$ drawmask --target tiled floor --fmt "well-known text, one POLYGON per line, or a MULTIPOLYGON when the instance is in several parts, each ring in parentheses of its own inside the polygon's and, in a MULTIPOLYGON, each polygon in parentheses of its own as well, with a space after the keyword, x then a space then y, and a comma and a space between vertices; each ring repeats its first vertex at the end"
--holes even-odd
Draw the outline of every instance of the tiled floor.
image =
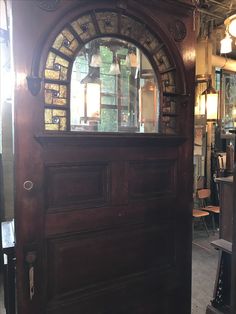
POLYGON ((192 247, 192 314, 205 314, 207 305, 209 304, 212 299, 213 291, 216 275, 217 266, 218 262, 218 252, 210 244, 210 242, 218 238, 218 234, 213 235, 211 232, 209 239, 206 234, 204 230, 195 232, 195 236, 192 247))
POLYGON ((4 302, 3 287, 3 277, 1 273, 0 275, 0 312, 1 314, 5 314, 6 312, 5 313, 4 302))

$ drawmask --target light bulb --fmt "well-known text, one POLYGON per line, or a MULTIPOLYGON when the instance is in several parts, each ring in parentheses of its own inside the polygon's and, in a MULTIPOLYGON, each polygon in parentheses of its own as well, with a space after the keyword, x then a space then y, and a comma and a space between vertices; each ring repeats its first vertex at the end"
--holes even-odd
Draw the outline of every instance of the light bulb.
POLYGON ((220 53, 223 54, 232 52, 232 40, 228 33, 226 33, 226 35, 224 39, 222 39, 220 43, 221 43, 220 53))

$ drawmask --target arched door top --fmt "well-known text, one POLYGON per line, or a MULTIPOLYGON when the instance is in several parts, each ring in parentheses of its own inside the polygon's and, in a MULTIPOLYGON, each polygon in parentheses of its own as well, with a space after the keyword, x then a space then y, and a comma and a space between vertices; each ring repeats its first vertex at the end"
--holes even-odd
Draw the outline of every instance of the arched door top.
POLYGON ((66 23, 59 33, 55 36, 50 46, 45 65, 44 72, 45 120, 46 130, 70 130, 69 122, 70 99, 69 95, 70 87, 70 80, 73 63, 78 52, 87 43, 96 38, 103 37, 114 37, 126 40, 133 43, 145 53, 149 60, 156 74, 158 80, 160 91, 160 98, 161 102, 160 107, 161 133, 178 134, 177 109, 176 96, 183 94, 184 86, 184 82, 180 82, 181 78, 177 79, 181 71, 175 63, 173 56, 170 55, 167 44, 144 23, 137 19, 118 10, 99 9, 89 11, 66 23))

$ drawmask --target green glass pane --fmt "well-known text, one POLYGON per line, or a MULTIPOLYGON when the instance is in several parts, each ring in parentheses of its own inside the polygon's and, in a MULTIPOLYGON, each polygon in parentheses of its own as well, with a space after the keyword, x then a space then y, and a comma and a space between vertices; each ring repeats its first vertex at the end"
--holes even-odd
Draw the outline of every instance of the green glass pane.
POLYGON ((102 105, 116 105, 116 97, 114 96, 103 96, 102 95, 101 100, 102 105))
POLYGON ((115 93, 116 89, 116 78, 115 76, 107 75, 100 75, 100 76, 102 80, 102 88, 101 86, 102 93, 115 93))
POLYGON ((118 130, 118 121, 117 117, 118 111, 115 109, 101 109, 101 122, 99 126, 98 127, 99 131, 104 132, 117 132, 118 130))

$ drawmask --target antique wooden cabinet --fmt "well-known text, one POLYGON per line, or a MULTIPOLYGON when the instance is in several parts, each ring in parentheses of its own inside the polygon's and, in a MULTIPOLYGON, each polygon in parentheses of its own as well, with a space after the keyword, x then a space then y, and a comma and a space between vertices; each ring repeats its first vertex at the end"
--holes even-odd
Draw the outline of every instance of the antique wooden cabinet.
MULTIPOLYGON (((59 314, 138 313, 189 314, 191 310, 191 230, 192 208, 192 154, 194 91, 195 35, 192 20, 192 6, 186 3, 171 1, 128 1, 29 0, 23 1, 12 1, 13 25, 13 51, 16 76, 15 103, 15 166, 16 188, 15 203, 16 223, 17 285, 18 314, 55 313, 59 314), (116 75, 116 88, 121 92, 124 76, 137 89, 122 92, 116 103, 104 103, 89 120, 89 93, 79 97, 76 106, 82 98, 86 105, 78 108, 84 111, 74 126, 72 112, 72 76, 76 58, 80 56, 78 63, 79 70, 85 64, 87 77, 80 81, 88 85, 95 76, 96 83, 101 83, 103 73, 98 64, 99 57, 88 62, 87 54, 99 39, 104 51, 110 46, 110 75, 116 75), (148 93, 157 92, 156 96, 149 94, 142 98, 142 106, 132 107, 139 95, 140 87, 146 80, 149 85, 148 93), (147 109, 149 99, 156 101, 154 109, 147 109), (115 109, 115 118, 110 119, 107 109, 115 109), (133 57, 129 61, 121 54, 125 51, 133 57), (122 48, 118 54, 114 47, 118 41, 122 48), (108 114, 109 128, 105 122, 108 114), (134 62, 133 58, 139 58, 139 62, 134 62), (139 110, 144 110, 142 118, 139 110)), ((107 92, 99 97, 112 97, 109 87, 107 92)), ((103 83, 99 86, 105 93, 103 83)))

